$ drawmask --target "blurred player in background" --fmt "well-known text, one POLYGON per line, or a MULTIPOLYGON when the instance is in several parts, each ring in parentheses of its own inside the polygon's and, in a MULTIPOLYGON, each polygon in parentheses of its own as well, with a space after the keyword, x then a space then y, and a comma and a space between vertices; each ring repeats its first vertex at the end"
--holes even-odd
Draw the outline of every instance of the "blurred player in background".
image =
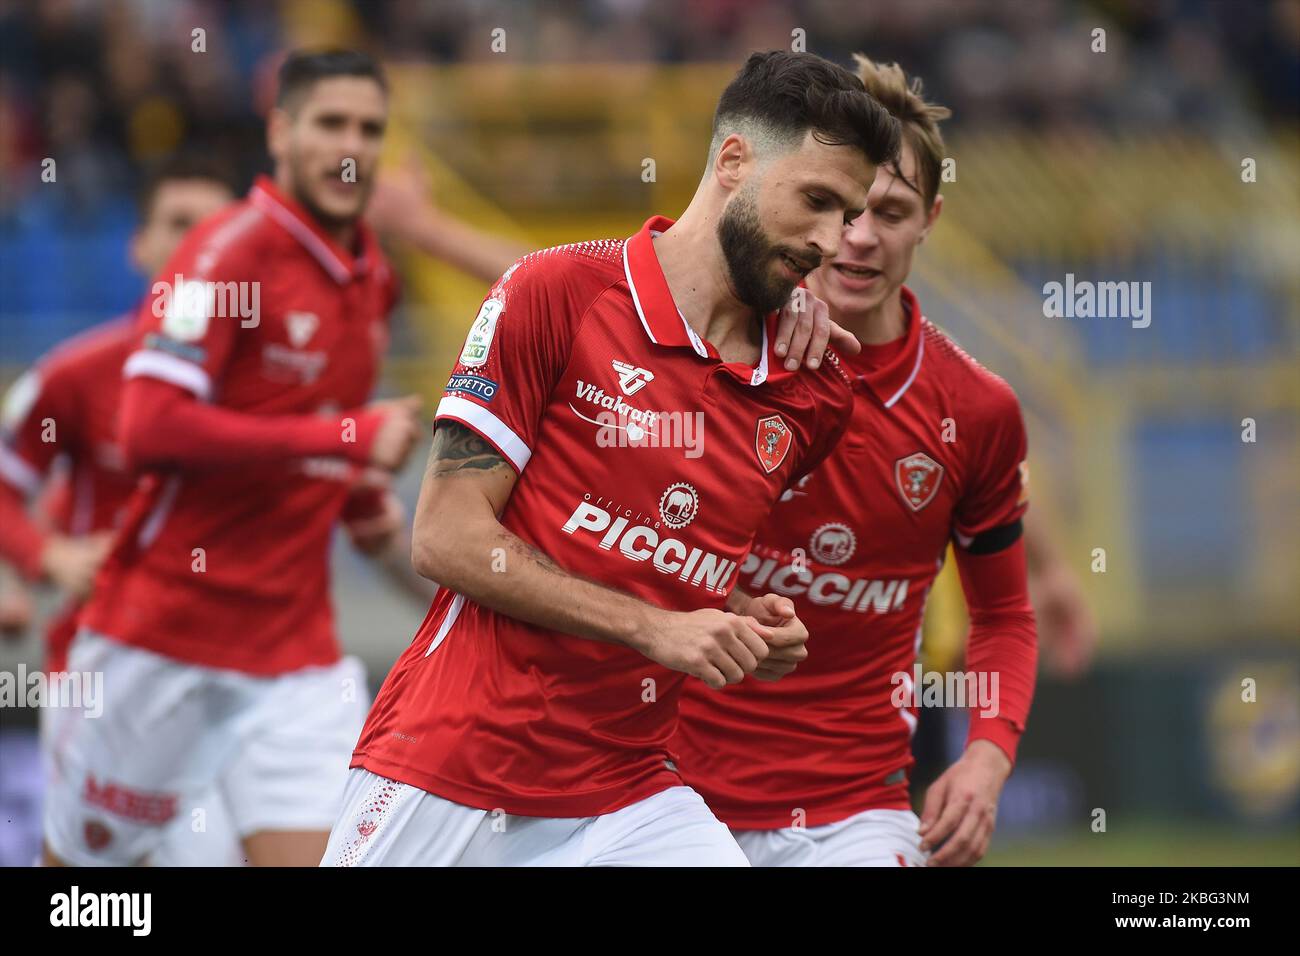
POLYGON ((781 369, 772 347, 776 312, 807 272, 835 254, 844 225, 860 212, 877 165, 896 154, 899 128, 850 73, 812 55, 774 52, 752 55, 718 102, 707 171, 680 221, 655 216, 629 240, 585 242, 530 254, 505 273, 481 306, 438 411, 438 426, 415 520, 416 569, 445 584, 420 630, 388 676, 357 747, 345 802, 324 860, 325 865, 746 864, 735 842, 678 774, 665 749, 687 674, 718 688, 783 659, 803 657, 804 627, 790 614, 773 613, 768 595, 726 614, 723 598, 756 529, 782 491, 820 460, 839 437, 852 401, 837 362, 797 376, 781 369), (671 440, 671 414, 704 420, 707 438, 699 456, 671 440), (599 433, 628 439, 601 446, 599 433))
POLYGON ((61 711, 55 741, 56 775, 46 807, 46 862, 130 864, 149 859, 182 806, 216 786, 254 864, 309 864, 318 861, 340 794, 348 753, 364 713, 364 679, 358 661, 340 658, 329 595, 328 540, 337 521, 384 514, 383 489, 357 485, 367 468, 390 472, 400 467, 417 435, 415 398, 365 404, 388 339, 386 318, 395 298, 395 281, 370 229, 359 221, 373 182, 387 118, 387 87, 378 65, 363 53, 293 53, 281 68, 277 104, 267 127, 275 178, 260 178, 246 198, 195 229, 165 266, 137 321, 134 349, 126 361, 118 433, 127 464, 153 472, 135 491, 113 552, 102 569, 70 654, 69 669, 104 672, 103 714, 97 721, 61 711))
MULTIPOLYGON (((133 317, 129 314, 91 328, 59 346, 13 384, 5 398, 0 427, 0 552, 30 581, 51 582, 70 598, 66 606, 47 626, 45 665, 50 672, 63 671, 78 613, 136 480, 126 466, 114 429, 123 365, 134 345, 133 317), (28 515, 27 500, 41 497, 41 519, 28 515)), ((131 240, 130 258, 137 271, 150 278, 159 271, 192 226, 221 209, 235 197, 228 172, 189 154, 161 166, 146 182, 139 199, 140 224, 131 240)))
MULTIPOLYGON (((109 543, 107 531, 114 526, 136 481, 126 472, 114 428, 123 364, 134 342, 133 316, 128 314, 83 333, 58 349, 14 385, 7 403, 6 448, 0 448, 4 520, 0 522, 0 554, 10 555, 15 565, 0 566, 0 632, 10 639, 21 637, 31 624, 33 602, 15 568, 26 568, 29 580, 48 580, 69 595, 69 601, 46 627, 45 667, 51 673, 63 670, 79 610, 109 543), (43 480, 34 515, 27 515, 22 503, 33 477, 43 480), (61 435, 40 427, 48 419, 67 430, 61 435)), ((385 238, 400 240, 489 282, 524 251, 516 244, 475 229, 431 205, 427 183, 411 164, 380 177, 366 217, 385 238)), ((234 199, 230 172, 191 151, 173 157, 150 175, 139 197, 140 224, 130 242, 130 260, 144 277, 156 276, 191 227, 234 199)), ((353 517, 346 508, 343 523, 353 545, 376 562, 399 590, 428 604, 437 588, 412 570, 406 514, 397 496, 384 489, 381 509, 357 495, 348 504, 365 505, 353 517)), ((186 814, 150 859, 156 865, 239 863, 243 855, 218 793, 207 793, 195 802, 208 813, 202 840, 193 837, 186 814)), ((359 481, 386 489, 381 472, 369 471, 359 481)))
MULTIPOLYGON (((29 580, 49 580, 68 595, 68 602, 46 627, 45 668, 50 672, 63 671, 81 607, 136 479, 127 471, 114 426, 122 379, 122 366, 134 346, 133 315, 123 315, 63 344, 13 385, 6 399, 0 462, 0 553, 28 572, 29 580), (23 506, 29 492, 34 492, 36 513, 30 516, 23 506)), ((140 223, 130 242, 130 259, 141 276, 156 277, 191 227, 214 214, 234 198, 231 172, 190 151, 166 162, 149 176, 138 198, 140 223)), ((344 526, 354 546, 375 561, 401 590, 427 603, 437 589, 411 570, 405 512, 395 495, 385 490, 381 509, 366 506, 352 519, 345 511, 344 526)), ((155 865, 237 863, 243 856, 217 793, 209 793, 195 801, 208 812, 202 840, 193 837, 187 816, 151 858, 155 865)), ((456 221, 436 216, 421 185, 403 172, 380 183, 389 204, 400 203, 404 212, 376 223, 395 238, 416 242, 429 235, 441 247, 442 224, 456 221)), ((8 637, 20 636, 30 624, 33 602, 8 564, 0 577, 0 628, 8 637)), ((470 246, 483 259, 491 259, 493 237, 484 237, 484 245, 470 246)), ((367 473, 361 483, 375 482, 377 473, 367 473)), ((49 734, 42 734, 42 749, 49 747, 49 734)), ((464 227, 453 234, 468 240, 464 227)))
POLYGON ((828 304, 831 318, 858 336, 864 351, 845 360, 855 379, 856 410, 849 433, 824 464, 785 494, 743 565, 734 601, 767 588, 790 597, 810 630, 809 659, 781 683, 746 683, 715 694, 687 687, 676 744, 685 778, 702 793, 755 865, 961 865, 976 863, 988 845, 1003 784, 1011 770, 1033 693, 1037 649, 1034 619, 1028 595, 1023 537, 1025 433, 1017 398, 1007 384, 972 360, 925 317, 905 283, 914 255, 943 210, 939 187, 944 148, 938 125, 950 112, 923 100, 919 81, 910 84, 898 65, 880 66, 859 55, 858 71, 867 89, 904 124, 900 162, 879 170, 864 214, 846 228, 838 256, 808 278, 808 289, 828 304), (993 707, 973 713, 965 753, 930 789, 921 820, 911 811, 907 778, 917 709, 897 693, 912 686, 925 601, 951 539, 971 615, 968 663, 971 672, 998 675, 993 707))
MULTIPOLYGON (((5 399, 0 453, 0 551, 24 571, 27 580, 53 583, 68 597, 63 608, 48 622, 45 633, 45 668, 50 674, 64 671, 80 611, 136 482, 116 437, 115 422, 122 382, 122 367, 134 344, 133 315, 127 314, 88 330, 62 344, 14 383, 5 399), (36 515, 25 508, 29 497, 36 505, 36 515)), ((148 278, 156 275, 192 227, 234 200, 234 191, 229 171, 194 154, 179 154, 150 174, 138 198, 139 224, 131 240, 129 254, 135 270, 148 278)), ((155 863, 235 863, 240 859, 217 801, 203 800, 210 809, 207 830, 209 841, 166 840, 155 863)), ((41 710, 41 747, 49 772, 52 710, 41 710)))

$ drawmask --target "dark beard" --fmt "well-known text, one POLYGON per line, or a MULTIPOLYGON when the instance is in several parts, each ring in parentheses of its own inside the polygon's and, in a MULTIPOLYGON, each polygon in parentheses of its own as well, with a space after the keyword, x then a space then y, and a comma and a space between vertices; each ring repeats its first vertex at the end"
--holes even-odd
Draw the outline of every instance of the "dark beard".
POLYGON ((775 277, 769 266, 783 252, 768 240, 761 227, 753 193, 742 191, 728 203, 718 224, 717 235, 728 269, 732 286, 739 300, 762 314, 781 308, 789 298, 798 282, 775 277))
POLYGON ((293 179, 292 198, 308 212, 326 232, 340 231, 355 224, 361 216, 339 217, 322 210, 311 198, 305 186, 310 175, 305 162, 300 163, 297 158, 291 154, 290 159, 290 167, 293 179))

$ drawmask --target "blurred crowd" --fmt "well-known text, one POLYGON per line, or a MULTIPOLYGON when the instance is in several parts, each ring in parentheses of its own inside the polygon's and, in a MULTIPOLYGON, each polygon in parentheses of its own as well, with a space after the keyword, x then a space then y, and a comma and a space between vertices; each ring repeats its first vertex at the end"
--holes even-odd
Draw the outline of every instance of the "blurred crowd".
POLYGON ((247 175, 260 155, 260 120, 280 50, 305 39, 344 41, 369 48, 389 61, 479 62, 493 58, 493 30, 504 28, 505 55, 514 62, 740 61, 748 51, 786 45, 800 28, 808 50, 845 62, 855 49, 903 62, 926 79, 933 97, 955 108, 954 126, 987 127, 1002 124, 1105 128, 1220 127, 1255 117, 1293 117, 1300 106, 1300 1, 1283 0, 1237 3, 1201 0, 575 0, 527 3, 517 0, 290 0, 30 0, 0 5, 0 215, 21 217, 29 202, 59 202, 59 216, 91 217, 101 204, 128 197, 141 169, 184 143, 203 143, 247 175), (66 186, 56 197, 33 195, 44 157, 56 157, 66 186), (1105 53, 1094 52, 1097 28, 1105 30, 1105 53))

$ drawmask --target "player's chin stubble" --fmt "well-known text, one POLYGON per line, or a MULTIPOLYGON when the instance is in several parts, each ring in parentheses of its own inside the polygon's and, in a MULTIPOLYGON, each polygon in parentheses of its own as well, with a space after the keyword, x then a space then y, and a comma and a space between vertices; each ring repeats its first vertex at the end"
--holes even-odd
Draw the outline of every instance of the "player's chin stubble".
POLYGON ((317 173, 315 179, 307 161, 291 154, 290 163, 293 180, 293 198, 305 209, 327 230, 339 229, 350 226, 359 219, 369 198, 370 189, 365 189, 363 201, 359 203, 354 212, 341 216, 325 210, 306 186, 312 182, 323 183, 323 178, 317 173))
POLYGON ((717 228, 717 235, 730 275, 732 285, 739 300, 763 314, 783 307, 797 283, 774 278, 769 268, 779 253, 762 230, 757 210, 756 200, 752 190, 742 190, 725 207, 717 228))

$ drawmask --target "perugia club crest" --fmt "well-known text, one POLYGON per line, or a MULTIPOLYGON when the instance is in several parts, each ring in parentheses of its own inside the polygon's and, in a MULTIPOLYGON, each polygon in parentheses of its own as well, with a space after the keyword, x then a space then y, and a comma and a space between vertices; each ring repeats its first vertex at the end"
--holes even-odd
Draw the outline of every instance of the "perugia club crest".
POLYGON ((904 500, 914 512, 920 510, 930 503, 937 492, 944 470, 942 466, 924 453, 918 452, 895 462, 896 484, 904 500))
POLYGON ((778 413, 758 420, 755 442, 755 446, 759 461, 766 473, 772 473, 781 465, 792 443, 793 433, 778 413))

